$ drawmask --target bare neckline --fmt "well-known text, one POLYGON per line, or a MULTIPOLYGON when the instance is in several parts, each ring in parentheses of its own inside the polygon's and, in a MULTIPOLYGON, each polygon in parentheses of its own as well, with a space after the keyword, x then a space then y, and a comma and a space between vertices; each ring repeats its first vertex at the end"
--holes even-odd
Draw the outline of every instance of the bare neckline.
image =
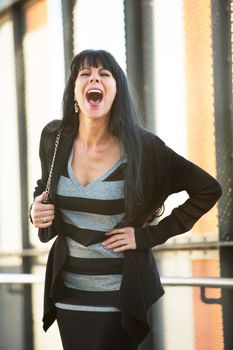
POLYGON ((105 179, 115 170, 116 170, 119 165, 123 163, 126 159, 125 153, 108 169, 102 174, 96 178, 96 179, 85 185, 82 185, 76 175, 74 174, 72 166, 72 163, 74 151, 74 146, 72 146, 68 162, 68 173, 73 183, 76 187, 84 189, 88 189, 93 186, 99 183, 105 179))

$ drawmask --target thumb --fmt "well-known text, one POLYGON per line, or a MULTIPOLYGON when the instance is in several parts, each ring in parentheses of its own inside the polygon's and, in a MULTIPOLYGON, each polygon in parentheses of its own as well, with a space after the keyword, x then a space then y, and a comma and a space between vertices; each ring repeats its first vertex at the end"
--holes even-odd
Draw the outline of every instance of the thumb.
POLYGON ((45 191, 43 192, 38 196, 35 198, 35 202, 42 203, 47 197, 47 192, 45 191))

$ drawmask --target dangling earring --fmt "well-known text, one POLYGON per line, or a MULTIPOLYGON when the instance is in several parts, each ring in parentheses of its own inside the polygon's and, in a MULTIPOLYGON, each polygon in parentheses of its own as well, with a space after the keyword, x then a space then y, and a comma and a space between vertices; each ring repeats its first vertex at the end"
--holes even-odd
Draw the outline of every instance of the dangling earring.
POLYGON ((76 113, 78 114, 79 112, 79 106, 77 101, 75 99, 74 101, 74 108, 76 113))

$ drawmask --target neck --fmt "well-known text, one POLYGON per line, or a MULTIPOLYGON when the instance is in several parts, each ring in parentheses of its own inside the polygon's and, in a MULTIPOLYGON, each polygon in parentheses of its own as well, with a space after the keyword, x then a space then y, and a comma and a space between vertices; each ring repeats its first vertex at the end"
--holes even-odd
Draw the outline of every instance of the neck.
POLYGON ((78 140, 82 143, 85 148, 90 148, 95 147, 104 143, 107 142, 112 135, 109 131, 108 126, 109 122, 109 118, 101 118, 97 120, 90 119, 88 118, 83 118, 80 114, 79 119, 79 129, 77 139, 78 140))

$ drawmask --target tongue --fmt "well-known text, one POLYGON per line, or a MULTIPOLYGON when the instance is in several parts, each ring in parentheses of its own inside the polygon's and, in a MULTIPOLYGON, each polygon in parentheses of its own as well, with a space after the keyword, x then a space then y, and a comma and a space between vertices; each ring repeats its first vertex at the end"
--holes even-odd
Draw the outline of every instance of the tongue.
POLYGON ((90 105, 95 106, 99 105, 101 102, 101 100, 95 100, 89 99, 88 101, 90 105))

